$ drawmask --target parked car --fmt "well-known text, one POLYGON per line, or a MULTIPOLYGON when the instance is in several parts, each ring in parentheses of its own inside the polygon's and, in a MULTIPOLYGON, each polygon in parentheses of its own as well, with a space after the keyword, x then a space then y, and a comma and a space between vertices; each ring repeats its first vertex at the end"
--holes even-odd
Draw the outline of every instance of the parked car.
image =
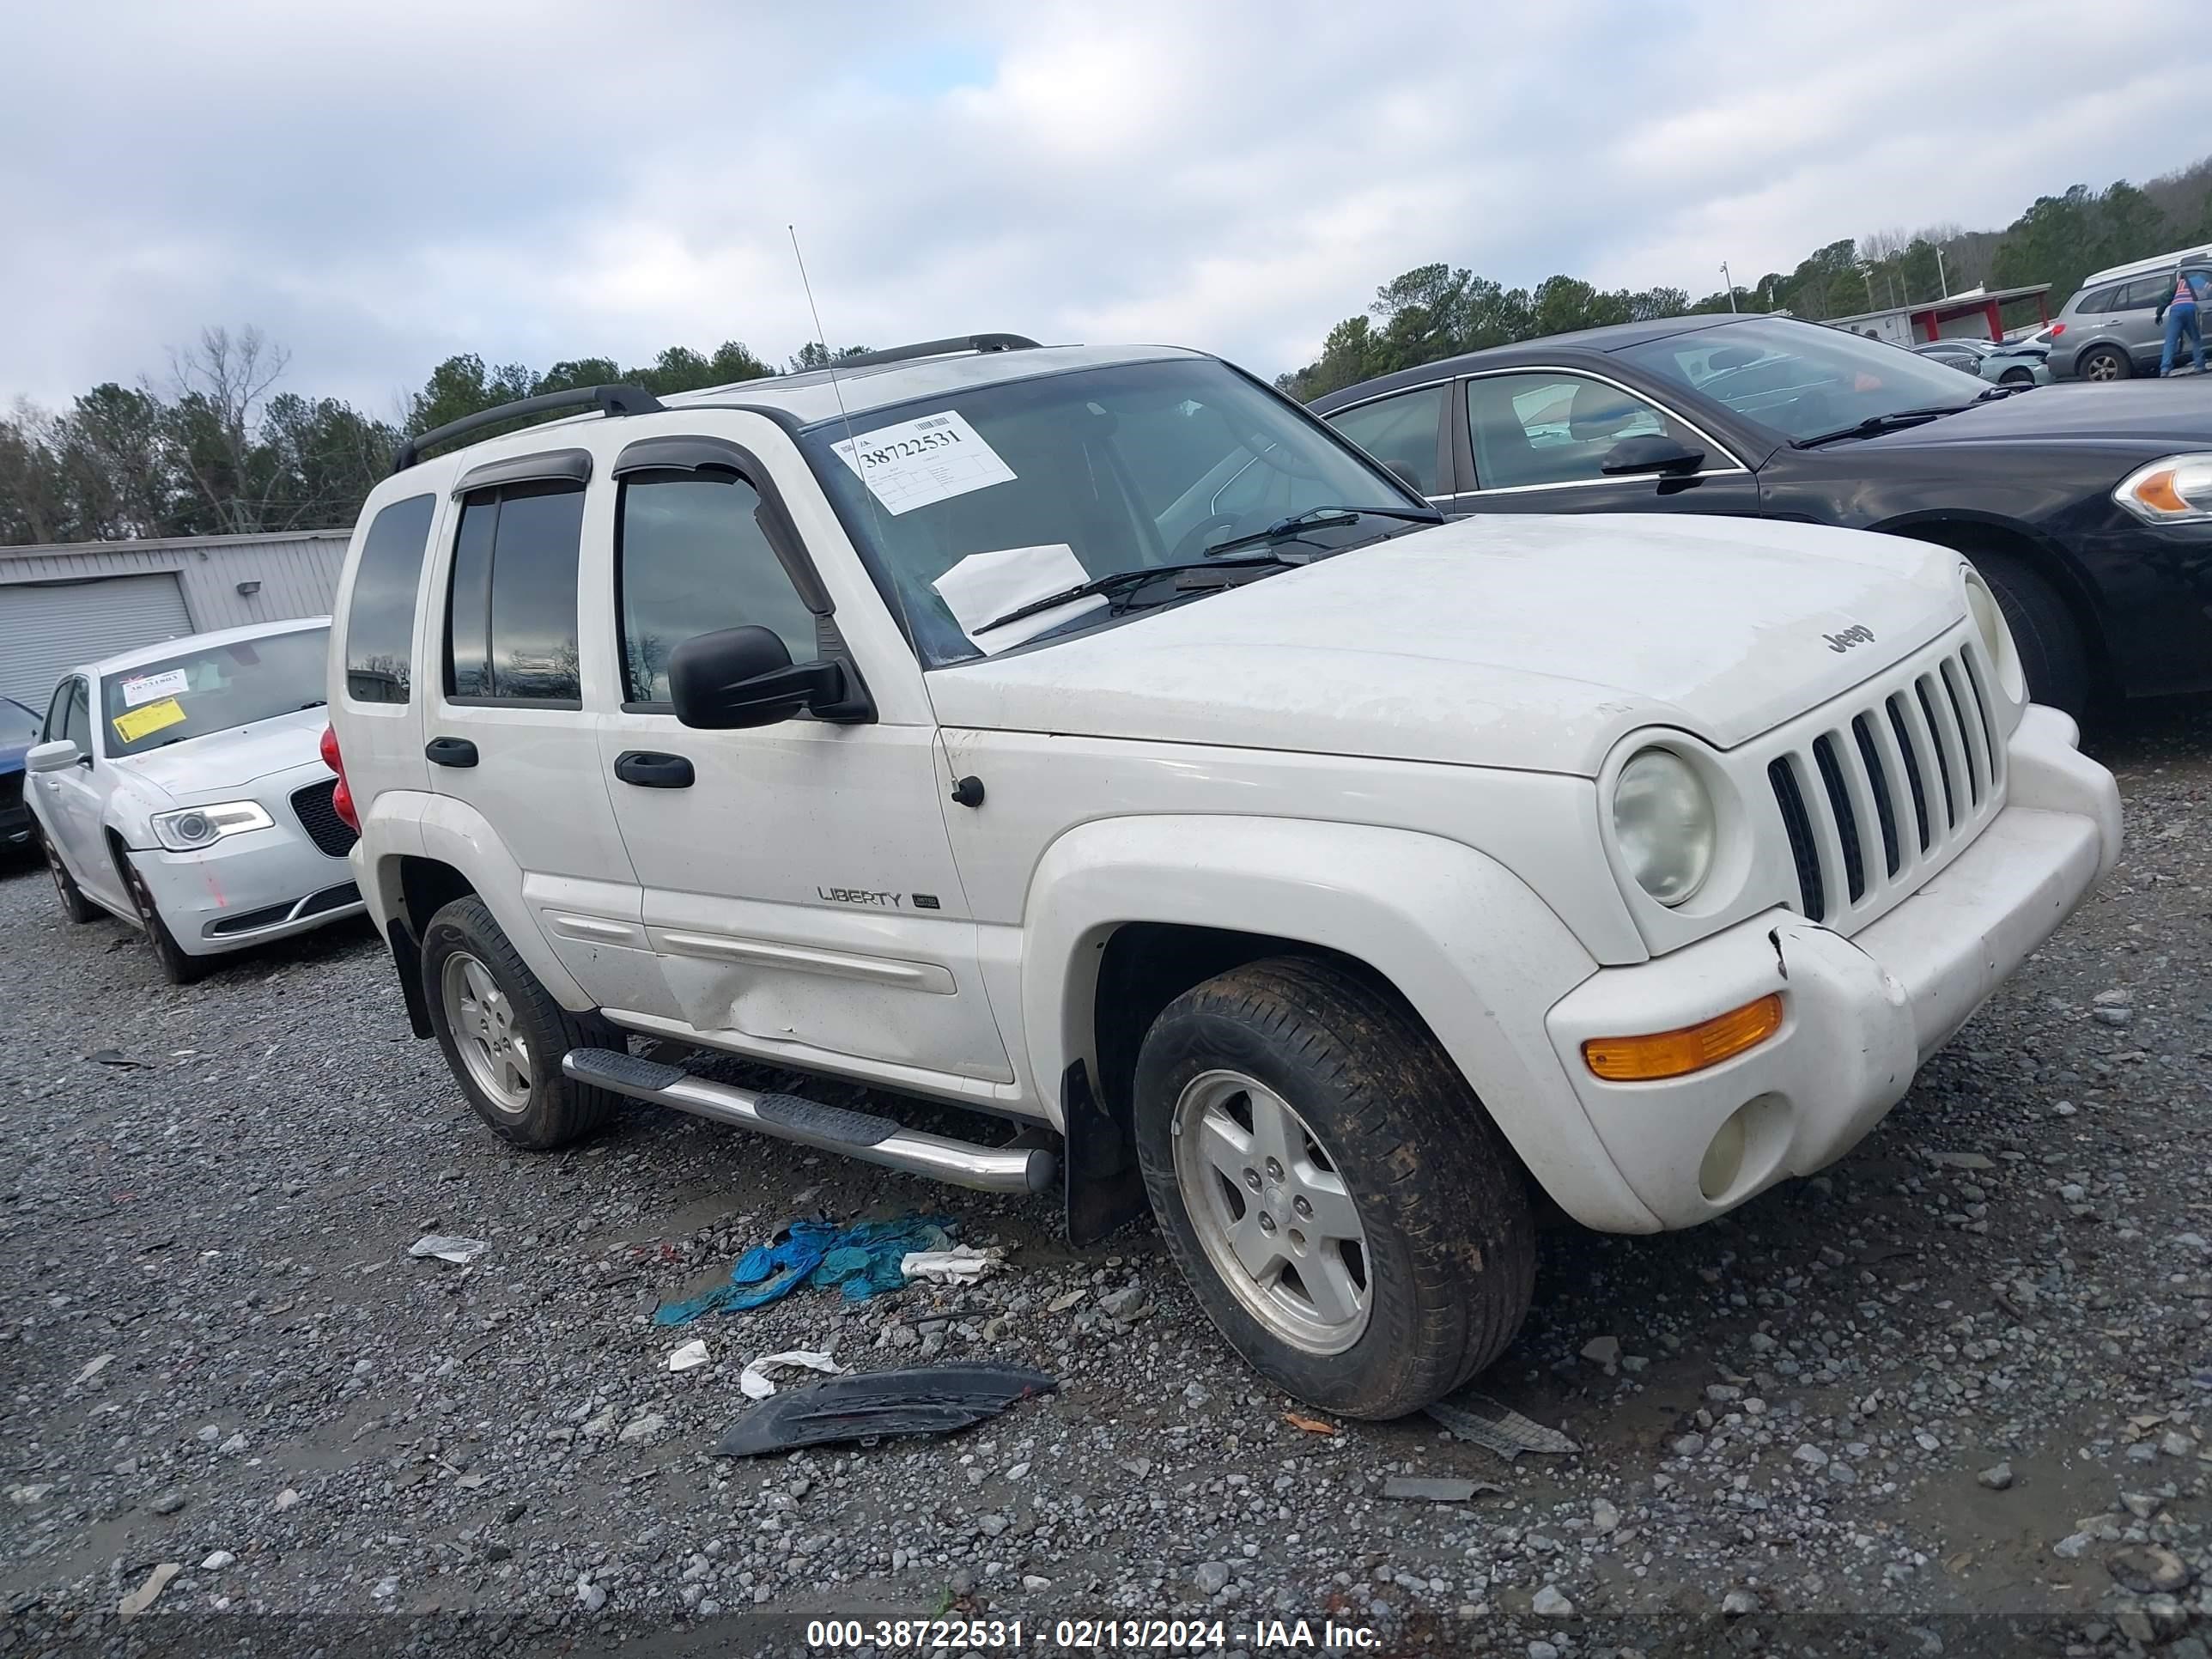
POLYGON ((1295 404, 1218 359, 1166 348, 1060 348, 997 336, 869 354, 820 371, 672 398, 603 386, 489 411, 412 441, 365 505, 339 584, 329 697, 359 884, 392 950, 415 1034, 439 1041, 463 1095, 495 1132, 520 1148, 573 1143, 629 1096, 886 1166, 996 1191, 1061 1188, 1070 1237, 1088 1243, 1149 1205, 1195 1294, 1231 1342, 1275 1385, 1338 1412, 1385 1418, 1433 1401, 1496 1358, 1520 1325, 1534 1285, 1536 1188, 1589 1226, 1634 1233, 1697 1224, 1842 1155, 1904 1094, 1914 1072, 2075 906, 2119 847, 2118 797, 2063 714, 2027 705, 2015 642, 1983 579, 1945 548, 1800 524, 1632 517, 1442 522, 1437 511, 1295 404), (763 1093, 626 1052, 636 1033, 968 1107, 1027 1127, 1015 1140, 947 1135, 806 1094, 763 1093), (602 412, 419 457, 519 414, 589 405, 602 412))
POLYGON ((29 844, 33 834, 32 817, 23 793, 25 775, 24 757, 39 738, 41 720, 36 713, 12 699, 0 696, 0 847, 12 848, 29 844))
POLYGON ((2048 384, 2053 378, 2048 368, 2049 344, 2037 341, 1996 342, 1963 337, 1953 337, 1911 347, 1915 353, 1994 383, 2018 386, 2048 384))
POLYGON ((2212 394, 2199 386, 2009 388, 1986 386, 1943 365, 1832 328, 1767 315, 1686 317, 1588 331, 1472 354, 1364 382, 1316 399, 1315 410, 1452 514, 1622 512, 1728 514, 1882 531, 1948 547, 1972 558, 1999 599, 2019 642, 2033 697, 2080 715, 2097 696, 2187 691, 2212 684, 2212 394))
POLYGON ((2202 249, 2100 272, 2070 296, 2046 331, 2051 349, 2048 364, 2054 376, 2102 382, 2157 374, 2163 347, 2163 307, 2175 290, 2178 274, 2184 270, 2212 275, 2212 258, 2202 249))
POLYGON ((179 985, 198 977, 216 957, 362 913, 363 906, 344 860, 356 836, 331 806, 337 776, 321 756, 329 618, 259 624, 165 641, 75 668, 63 677, 27 763, 40 840, 65 912, 78 923, 107 910, 141 928, 165 977, 179 985))

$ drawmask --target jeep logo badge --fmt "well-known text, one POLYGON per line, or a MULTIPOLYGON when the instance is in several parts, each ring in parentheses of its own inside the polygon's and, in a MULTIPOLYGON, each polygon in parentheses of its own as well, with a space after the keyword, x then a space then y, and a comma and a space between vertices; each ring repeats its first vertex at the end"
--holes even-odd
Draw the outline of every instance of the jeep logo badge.
POLYGON ((1842 631, 1824 635, 1832 651, 1841 653, 1858 644, 1873 641, 1875 635, 1872 630, 1863 625, 1855 625, 1842 631))

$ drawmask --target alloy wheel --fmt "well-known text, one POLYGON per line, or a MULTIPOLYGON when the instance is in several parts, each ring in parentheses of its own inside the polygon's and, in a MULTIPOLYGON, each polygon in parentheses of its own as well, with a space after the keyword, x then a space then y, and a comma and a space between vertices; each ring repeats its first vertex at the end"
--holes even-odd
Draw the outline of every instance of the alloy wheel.
POLYGON ((1259 1080, 1233 1070, 1213 1070, 1193 1078, 1177 1100, 1173 1120, 1174 1161, 1179 1192, 1194 1232, 1217 1275, 1249 1313, 1274 1336, 1309 1353, 1330 1356, 1352 1347, 1368 1326, 1372 1290, 1369 1254, 1358 1207, 1325 1145, 1292 1107, 1259 1080))
POLYGON ((465 951, 456 951, 445 962, 440 981, 444 1010, 457 1053, 481 1092, 501 1111, 520 1115, 529 1107, 532 1080, 532 1059, 527 1036, 517 1020, 512 1003, 481 959, 465 951))

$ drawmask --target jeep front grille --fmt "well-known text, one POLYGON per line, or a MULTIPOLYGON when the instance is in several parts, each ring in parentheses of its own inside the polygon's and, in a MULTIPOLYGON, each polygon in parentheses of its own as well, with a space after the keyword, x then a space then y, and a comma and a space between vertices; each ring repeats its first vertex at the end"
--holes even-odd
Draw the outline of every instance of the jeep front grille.
POLYGON ((1838 702, 1829 726, 1772 758, 1766 770, 1796 869, 1800 910, 1812 921, 1829 922, 1880 909, 1895 888, 1917 886, 1927 866, 1942 861, 1977 834, 1995 811, 2002 790, 2004 758, 1978 654, 1966 647, 1917 660, 1879 678, 1856 697, 1838 702))

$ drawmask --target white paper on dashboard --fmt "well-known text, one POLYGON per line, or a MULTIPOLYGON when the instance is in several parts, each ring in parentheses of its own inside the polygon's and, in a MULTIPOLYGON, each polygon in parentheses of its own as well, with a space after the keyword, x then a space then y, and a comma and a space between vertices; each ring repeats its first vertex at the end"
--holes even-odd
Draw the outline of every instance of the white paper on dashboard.
POLYGON ((885 511, 896 516, 921 507, 1016 478, 1016 474, 957 411, 946 410, 877 428, 855 440, 839 441, 830 447, 861 478, 885 511))
POLYGON ((932 583, 969 639, 988 655, 1024 642, 1109 603, 1101 594, 1086 596, 995 628, 983 627, 993 618, 1080 586, 1091 579, 1069 544, 1052 544, 969 554, 932 583))
POLYGON ((119 686, 127 707, 134 708, 161 698, 182 695, 189 690, 187 671, 180 668, 122 681, 119 686))

